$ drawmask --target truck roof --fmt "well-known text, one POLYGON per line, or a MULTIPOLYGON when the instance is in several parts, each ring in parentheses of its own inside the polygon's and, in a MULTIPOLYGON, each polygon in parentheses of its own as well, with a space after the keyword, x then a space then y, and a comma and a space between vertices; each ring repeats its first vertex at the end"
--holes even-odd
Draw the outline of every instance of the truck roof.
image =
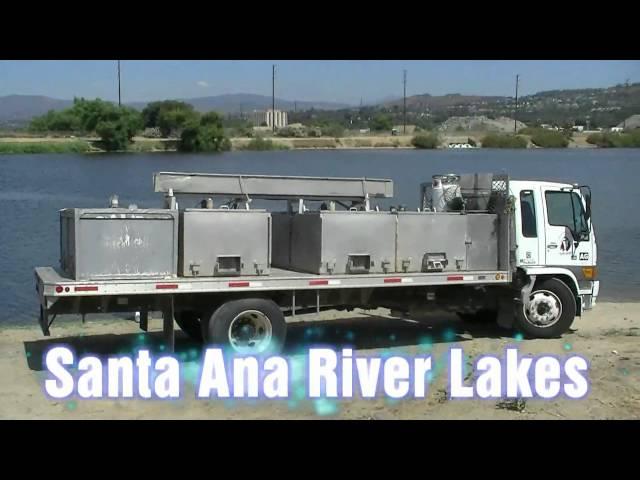
POLYGON ((555 182, 543 180, 535 180, 510 180, 510 184, 522 188, 522 187, 539 186, 547 186, 557 188, 567 187, 569 188, 573 187, 573 184, 561 182, 555 182))

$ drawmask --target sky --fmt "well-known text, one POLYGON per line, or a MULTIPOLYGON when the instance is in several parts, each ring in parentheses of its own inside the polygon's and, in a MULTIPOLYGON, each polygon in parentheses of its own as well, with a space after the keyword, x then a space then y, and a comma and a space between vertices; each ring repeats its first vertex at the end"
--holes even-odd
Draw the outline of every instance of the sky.
MULTIPOLYGON (((403 97, 402 70, 407 69, 407 95, 424 94, 441 95, 451 93, 489 95, 514 95, 515 74, 520 74, 520 95, 555 89, 606 87, 626 82, 640 82, 640 61, 579 61, 549 60, 433 61, 339 61, 298 60, 180 61, 122 60, 121 66, 122 102, 145 101, 172 98, 188 98, 235 93, 252 93, 271 96, 272 64, 276 64, 276 97, 289 100, 330 101, 353 104, 374 102, 391 97, 403 97)), ((117 100, 117 62, 105 60, 41 61, 13 60, 0 62, 0 96, 15 94, 40 95, 63 99, 71 99, 76 96, 117 100)))

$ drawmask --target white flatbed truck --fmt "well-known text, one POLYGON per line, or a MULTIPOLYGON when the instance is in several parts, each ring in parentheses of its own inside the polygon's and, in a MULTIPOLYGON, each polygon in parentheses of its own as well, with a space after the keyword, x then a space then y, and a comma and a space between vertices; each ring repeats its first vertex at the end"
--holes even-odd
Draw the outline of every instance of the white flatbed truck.
POLYGON ((149 311, 162 311, 164 337, 170 350, 174 348, 174 320, 187 335, 210 344, 220 344, 242 353, 278 352, 286 339, 286 317, 327 310, 388 308, 407 318, 418 318, 426 311, 442 310, 457 313, 464 317, 488 318, 505 328, 517 329, 529 337, 548 338, 560 336, 568 330, 576 318, 594 306, 599 292, 596 239, 591 217, 591 193, 588 187, 562 183, 508 180, 504 194, 506 207, 498 211, 507 237, 503 242, 498 269, 474 271, 433 271, 406 273, 344 274, 325 275, 274 268, 265 276, 244 275, 207 277, 182 277, 75 280, 53 266, 35 268, 36 285, 40 306, 39 322, 44 336, 50 335, 50 327, 57 315, 123 312, 140 312, 140 328, 146 332, 149 311))

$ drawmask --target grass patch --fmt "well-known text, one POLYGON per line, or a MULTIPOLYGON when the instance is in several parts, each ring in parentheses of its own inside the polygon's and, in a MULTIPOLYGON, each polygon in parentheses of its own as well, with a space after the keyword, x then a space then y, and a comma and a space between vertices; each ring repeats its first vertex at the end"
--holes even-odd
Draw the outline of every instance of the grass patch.
POLYGON ((524 137, 518 135, 508 134, 487 134, 482 140, 482 148, 497 148, 516 149, 527 148, 528 142, 524 137))
POLYGON ((337 144, 335 143, 337 142, 335 138, 306 138, 304 139, 292 139, 291 142, 294 148, 336 148, 337 144))
POLYGON ((49 154, 72 153, 86 153, 92 150, 89 142, 79 141, 71 142, 0 142, 0 154, 49 154))
POLYGON ((275 142, 269 139, 259 137, 251 140, 247 145, 242 148, 242 150, 260 151, 283 150, 289 150, 288 146, 281 143, 275 142))
POLYGON ((517 399, 504 400, 500 401, 496 404, 496 408, 511 411, 515 411, 520 413, 525 412, 526 408, 526 399, 517 398, 517 399))
POLYGON ((371 139, 355 138, 353 140, 353 146, 357 148, 373 148, 374 144, 372 140, 371 139))

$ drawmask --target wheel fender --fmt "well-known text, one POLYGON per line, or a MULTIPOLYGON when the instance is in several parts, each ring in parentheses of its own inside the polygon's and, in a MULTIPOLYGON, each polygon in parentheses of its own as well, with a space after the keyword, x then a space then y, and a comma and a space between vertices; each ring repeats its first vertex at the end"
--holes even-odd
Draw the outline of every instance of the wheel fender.
MULTIPOLYGON (((579 298, 579 285, 576 276, 571 270, 559 267, 523 267, 522 269, 528 276, 536 278, 537 277, 557 277, 562 276, 566 278, 560 280, 564 281, 568 278, 571 284, 567 285, 572 291, 576 297, 576 316, 581 316, 582 311, 581 306, 581 302, 579 298)), ((533 285, 532 281, 531 285, 533 285)))
POLYGON ((538 277, 543 276, 560 276, 560 275, 568 277, 571 279, 572 285, 567 285, 575 292, 579 292, 579 287, 577 279, 573 272, 568 269, 561 268, 557 267, 550 268, 546 267, 535 267, 531 268, 523 267, 522 270, 529 276, 534 276, 538 277))

